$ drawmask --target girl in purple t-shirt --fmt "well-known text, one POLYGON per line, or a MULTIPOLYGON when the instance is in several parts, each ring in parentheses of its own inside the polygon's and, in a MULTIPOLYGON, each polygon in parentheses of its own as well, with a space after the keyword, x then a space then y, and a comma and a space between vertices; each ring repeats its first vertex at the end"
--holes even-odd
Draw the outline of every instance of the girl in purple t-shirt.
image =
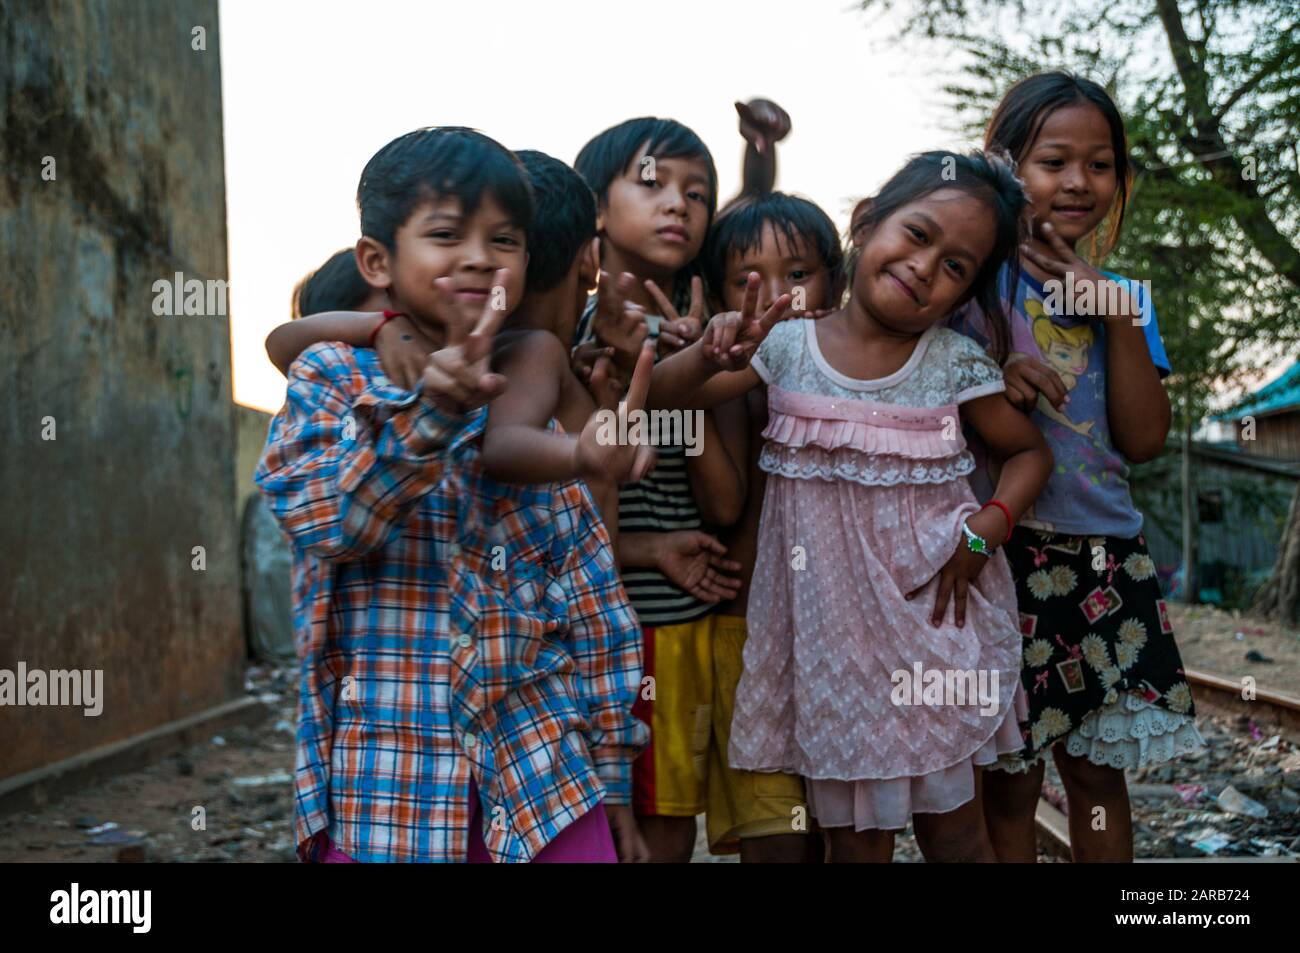
MULTIPOLYGON (((1023 643, 1022 680, 1030 704, 1023 751, 985 774, 985 816, 999 860, 1035 860, 1035 814, 1047 752, 1051 750, 1070 800, 1070 838, 1076 861, 1132 860, 1132 830, 1124 769, 1162 762, 1200 747, 1191 697, 1156 574, 1126 482, 1127 463, 1147 461, 1162 453, 1172 414, 1161 379, 1169 370, 1147 285, 1098 271, 1075 251, 1089 237, 1093 259, 1103 258, 1117 240, 1128 196, 1130 170, 1123 122, 1112 100, 1098 84, 1060 71, 1029 76, 1008 90, 989 123, 985 146, 1014 156, 1031 202, 1034 234, 1021 249, 1019 276, 1004 269, 1002 288, 1011 324, 1011 352, 1004 369, 1008 397, 1039 425, 1056 460, 1048 486, 1020 520, 1005 548, 1015 578, 1023 643)), ((979 316, 968 307, 955 316, 955 327, 983 339, 979 316)), ((978 497, 985 498, 997 464, 971 479, 978 497)))

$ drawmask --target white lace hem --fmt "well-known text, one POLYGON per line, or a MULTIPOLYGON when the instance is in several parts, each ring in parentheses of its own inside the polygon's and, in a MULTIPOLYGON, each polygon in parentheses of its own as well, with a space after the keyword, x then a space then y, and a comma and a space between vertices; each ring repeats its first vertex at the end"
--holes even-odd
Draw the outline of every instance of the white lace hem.
POLYGON ((967 451, 938 462, 924 462, 897 456, 868 456, 852 448, 841 448, 830 451, 802 447, 796 454, 786 447, 777 447, 768 442, 760 453, 759 466, 765 472, 794 479, 819 479, 830 482, 844 480, 870 486, 891 486, 903 484, 938 484, 950 482, 966 476, 974 470, 973 456, 967 451))
MULTIPOLYGON (((1140 768, 1165 763, 1175 758, 1194 753, 1206 744, 1192 717, 1156 706, 1137 693, 1126 692, 1116 701, 1085 715, 1079 726, 1063 738, 1068 755, 1086 758, 1094 764, 1120 769, 1140 768)), ((1013 773, 1025 773, 1046 756, 1044 749, 1027 762, 1016 755, 1002 757, 992 768, 1013 773)))

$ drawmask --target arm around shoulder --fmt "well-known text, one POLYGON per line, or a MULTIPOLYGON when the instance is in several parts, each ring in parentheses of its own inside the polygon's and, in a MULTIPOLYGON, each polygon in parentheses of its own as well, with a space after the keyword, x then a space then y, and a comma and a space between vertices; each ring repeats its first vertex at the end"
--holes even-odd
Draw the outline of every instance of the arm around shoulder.
POLYGON ((293 365, 285 405, 274 419, 255 478, 281 525, 297 546, 323 559, 352 559, 383 546, 400 533, 414 505, 443 478, 442 451, 464 420, 445 412, 423 397, 396 404, 367 389, 357 392, 358 371, 350 348, 318 343, 308 348, 293 365))

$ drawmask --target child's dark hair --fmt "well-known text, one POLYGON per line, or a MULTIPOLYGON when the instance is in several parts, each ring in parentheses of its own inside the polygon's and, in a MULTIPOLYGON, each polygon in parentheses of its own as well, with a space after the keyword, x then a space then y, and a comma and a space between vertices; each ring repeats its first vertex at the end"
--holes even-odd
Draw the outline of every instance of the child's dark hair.
MULTIPOLYGON (((974 300, 984 316, 993 357, 1001 363, 1010 351, 1010 330, 999 286, 999 271, 1005 263, 1011 270, 1009 287, 1014 287, 1018 277, 1018 249, 1026 234, 1026 212, 1029 203, 1022 183, 1016 176, 1014 165, 1007 157, 976 150, 967 154, 933 151, 913 156, 872 198, 859 203, 851 223, 850 238, 872 231, 902 207, 940 190, 957 189, 986 203, 995 214, 994 244, 988 256, 981 264, 963 301, 974 300)), ((848 252, 848 281, 851 287, 855 268, 866 240, 848 252)))
POLYGON ((393 251, 396 231, 424 201, 439 195, 455 195, 462 204, 461 215, 472 215, 485 192, 491 194, 516 225, 526 230, 531 225, 532 197, 527 175, 515 155, 491 138, 471 129, 460 127, 435 127, 415 130, 388 143, 371 158, 364 169, 356 192, 361 221, 361 232, 393 251))
POLYGON ((708 221, 711 225, 717 210, 717 172, 711 153, 697 134, 684 125, 673 120, 649 117, 628 120, 601 132, 582 147, 573 166, 588 183, 601 202, 607 202, 610 183, 626 171, 644 145, 647 155, 659 158, 700 158, 706 162, 709 187, 708 221))
POLYGON ((1093 233, 1091 253, 1096 261, 1104 259, 1118 241, 1132 184, 1132 172, 1123 120, 1113 100, 1101 84, 1060 70, 1035 74, 1020 80, 1007 91, 993 113, 985 133, 985 149, 1005 151, 1018 162, 1022 161, 1050 115, 1061 108, 1088 103, 1100 110, 1110 129, 1117 182, 1116 198, 1102 226, 1093 233))
POLYGON ((597 212, 594 194, 583 178, 565 163, 539 151, 525 150, 515 153, 529 175, 535 201, 532 224, 527 234, 528 262, 526 276, 526 290, 546 292, 556 287, 568 272, 581 248, 597 235, 597 212))
POLYGON ((291 312, 293 318, 330 311, 355 311, 373 291, 362 276, 356 263, 354 250, 349 247, 336 252, 317 269, 306 276, 295 286, 292 297, 291 312))
POLYGON ((705 281, 712 294, 720 297, 725 280, 728 255, 743 254, 760 246, 765 225, 770 224, 789 249, 801 240, 808 244, 827 270, 830 293, 834 293, 843 269, 844 255, 834 223, 819 206, 804 198, 781 192, 772 192, 747 194, 731 202, 720 211, 708 234, 701 258, 705 281))

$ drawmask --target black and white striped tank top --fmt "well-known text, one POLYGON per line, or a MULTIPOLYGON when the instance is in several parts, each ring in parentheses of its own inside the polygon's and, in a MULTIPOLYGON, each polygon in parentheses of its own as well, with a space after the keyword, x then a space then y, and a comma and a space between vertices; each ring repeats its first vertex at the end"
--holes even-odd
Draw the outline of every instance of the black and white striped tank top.
MULTIPOLYGON (((664 533, 680 530, 697 530, 701 528, 701 519, 690 487, 684 445, 657 446, 658 462, 654 471, 639 483, 622 487, 619 494, 619 533, 640 532, 664 533)), ((624 586, 642 625, 667 625, 688 622, 706 615, 714 608, 713 604, 702 601, 676 586, 658 571, 626 568, 621 572, 624 586)), ((595 299, 591 296, 575 330, 575 345, 591 338, 595 299)), ((651 326, 657 330, 657 321, 651 326)))

